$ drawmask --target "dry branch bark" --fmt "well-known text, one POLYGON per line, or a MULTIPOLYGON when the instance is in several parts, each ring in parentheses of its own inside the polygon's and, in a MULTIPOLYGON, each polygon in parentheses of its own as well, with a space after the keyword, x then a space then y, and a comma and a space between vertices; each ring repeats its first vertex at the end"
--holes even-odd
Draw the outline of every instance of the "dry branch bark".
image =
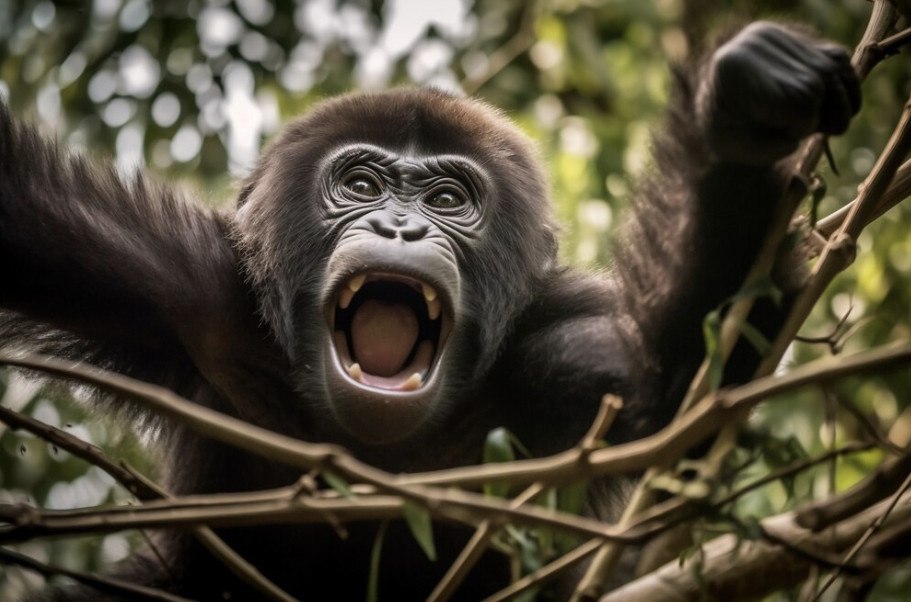
MULTIPOLYGON (((760 599, 772 592, 799 584, 809 575, 811 567, 816 566, 821 556, 844 551, 853 545, 875 521, 888 510, 891 500, 885 500, 824 531, 816 532, 800 526, 794 512, 761 521, 762 528, 770 537, 764 540, 745 541, 732 534, 720 537, 703 546, 701 553, 693 554, 683 564, 676 560, 602 597, 599 602, 695 602, 706 599, 746 601, 760 599)), ((882 526, 897 525, 911 518, 911 496, 905 494, 882 526)))

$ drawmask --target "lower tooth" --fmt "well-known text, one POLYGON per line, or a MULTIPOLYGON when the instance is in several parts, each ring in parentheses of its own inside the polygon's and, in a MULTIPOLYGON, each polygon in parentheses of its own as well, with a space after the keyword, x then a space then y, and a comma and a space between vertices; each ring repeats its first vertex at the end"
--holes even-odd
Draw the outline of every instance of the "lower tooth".
POLYGON ((408 391, 412 391, 416 390, 421 387, 422 381, 421 377, 419 373, 414 373, 405 381, 401 387, 401 390, 408 391))
POLYGON ((347 370, 350 377, 355 380, 359 382, 361 381, 363 373, 361 368, 358 363, 353 363, 347 370))

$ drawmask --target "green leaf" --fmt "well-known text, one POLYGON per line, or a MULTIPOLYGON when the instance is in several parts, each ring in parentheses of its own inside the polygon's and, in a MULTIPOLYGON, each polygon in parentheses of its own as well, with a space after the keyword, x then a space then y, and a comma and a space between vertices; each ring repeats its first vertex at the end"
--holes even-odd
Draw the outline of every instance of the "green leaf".
POLYGON ((405 501, 403 508, 403 515, 408 526, 412 534, 430 560, 435 562, 436 558, 436 553, 433 538, 432 524, 430 515, 427 510, 411 501, 405 501))
POLYGON ((523 574, 529 574, 541 568, 545 561, 545 551, 541 545, 540 531, 521 528, 506 524, 505 530, 512 542, 512 548, 518 551, 523 574))
MULTIPOLYGON (((556 493, 557 497, 557 507, 562 511, 576 515, 581 515, 588 499, 588 480, 573 482, 559 488, 556 493)), ((556 550, 561 553, 567 553, 577 547, 581 543, 577 535, 561 530, 552 531, 543 529, 539 531, 542 537, 546 536, 553 540, 542 540, 542 547, 546 550, 556 550)))
POLYGON ((783 297, 782 291, 777 287, 769 276, 764 277, 745 284, 738 292, 729 299, 729 304, 744 299, 752 299, 766 297, 771 298, 776 305, 781 305, 783 297))
MULTIPOLYGON (((485 441, 483 452, 483 459, 484 463, 494 463, 507 462, 515 460, 515 453, 513 445, 514 439, 507 429, 501 427, 490 431, 485 441)), ((510 490, 508 483, 494 483, 490 484, 485 484, 483 488, 485 495, 497 497, 506 497, 510 490)))
POLYGON ((500 427, 489 432, 484 445, 483 456, 484 463, 489 463, 506 462, 515 460, 515 454, 512 443, 513 438, 507 429, 500 427))
POLYGON ((322 477, 330 487, 344 497, 353 499, 354 495, 346 481, 334 473, 328 471, 323 473, 322 472, 322 477))
POLYGON ((754 326, 747 322, 740 322, 738 325, 740 331, 744 336, 762 357, 767 356, 771 349, 771 342, 754 326))
POLYGON ((559 499, 559 509, 565 512, 578 515, 581 514, 588 499, 588 488, 589 482, 586 480, 574 482, 560 488, 558 493, 559 499))
POLYGON ((371 552, 369 577, 368 579, 367 602, 378 602, 378 588, 380 564, 382 550, 385 534, 390 521, 385 521, 380 524, 377 532, 371 552))
POLYGON ((709 378, 709 382, 711 390, 717 390, 720 386, 723 378, 724 360, 720 345, 721 315, 719 310, 714 310, 707 314, 703 322, 703 331, 706 349, 706 356, 709 363, 708 370, 709 378))
MULTIPOLYGON (((718 308, 708 313, 703 320, 703 333, 706 349, 706 358, 709 362, 708 369, 709 382, 711 390, 716 390, 721 386, 724 370, 724 360, 721 343, 721 332, 723 316, 722 312, 730 305, 740 300, 767 297, 771 298, 776 305, 780 305, 784 295, 768 276, 746 284, 734 295, 727 300, 718 308)), ((769 341, 753 326, 742 321, 739 326, 741 332, 762 356, 766 356, 771 347, 769 341)))
POLYGON ((761 524, 757 518, 753 516, 748 516, 742 520, 742 536, 747 539, 753 541, 758 541, 763 538, 764 534, 761 524))
MULTIPOLYGON (((792 436, 784 439, 771 437, 766 443, 763 450, 763 456, 767 465, 773 470, 785 467, 795 462, 808 458, 809 454, 796 437, 792 436)), ((795 488, 796 476, 792 474, 782 477, 779 481, 786 493, 789 500, 795 499, 797 495, 795 488)))
POLYGON ((537 498, 539 504, 549 509, 553 510, 559 508, 559 498, 557 489, 553 488, 549 488, 542 495, 537 498))

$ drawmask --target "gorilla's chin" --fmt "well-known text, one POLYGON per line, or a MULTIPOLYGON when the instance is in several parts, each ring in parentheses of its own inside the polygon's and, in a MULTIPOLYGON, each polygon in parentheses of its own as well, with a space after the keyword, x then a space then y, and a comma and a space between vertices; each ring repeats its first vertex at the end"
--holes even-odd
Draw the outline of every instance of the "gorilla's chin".
POLYGON ((374 271, 367 270, 356 273, 342 281, 330 299, 328 310, 330 334, 327 338, 327 383, 336 417, 344 428, 361 441, 373 444, 391 443, 405 438, 417 430, 431 410, 441 386, 443 358, 454 321, 449 292, 444 285, 430 283, 422 278, 384 270, 374 271))

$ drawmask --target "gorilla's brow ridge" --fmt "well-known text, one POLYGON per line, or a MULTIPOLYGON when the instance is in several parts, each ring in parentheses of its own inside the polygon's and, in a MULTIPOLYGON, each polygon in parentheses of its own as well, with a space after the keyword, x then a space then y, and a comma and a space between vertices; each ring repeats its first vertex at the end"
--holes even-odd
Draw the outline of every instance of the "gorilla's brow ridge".
POLYGON ((480 196, 487 191, 488 176, 486 170, 470 158, 457 154, 436 154, 422 155, 418 153, 399 153, 368 143, 356 143, 342 146, 327 156, 323 163, 322 170, 334 173, 356 163, 374 163, 384 168, 399 162, 404 162, 418 166, 437 176, 451 176, 458 174, 466 176, 464 183, 470 187, 472 192, 480 196))

